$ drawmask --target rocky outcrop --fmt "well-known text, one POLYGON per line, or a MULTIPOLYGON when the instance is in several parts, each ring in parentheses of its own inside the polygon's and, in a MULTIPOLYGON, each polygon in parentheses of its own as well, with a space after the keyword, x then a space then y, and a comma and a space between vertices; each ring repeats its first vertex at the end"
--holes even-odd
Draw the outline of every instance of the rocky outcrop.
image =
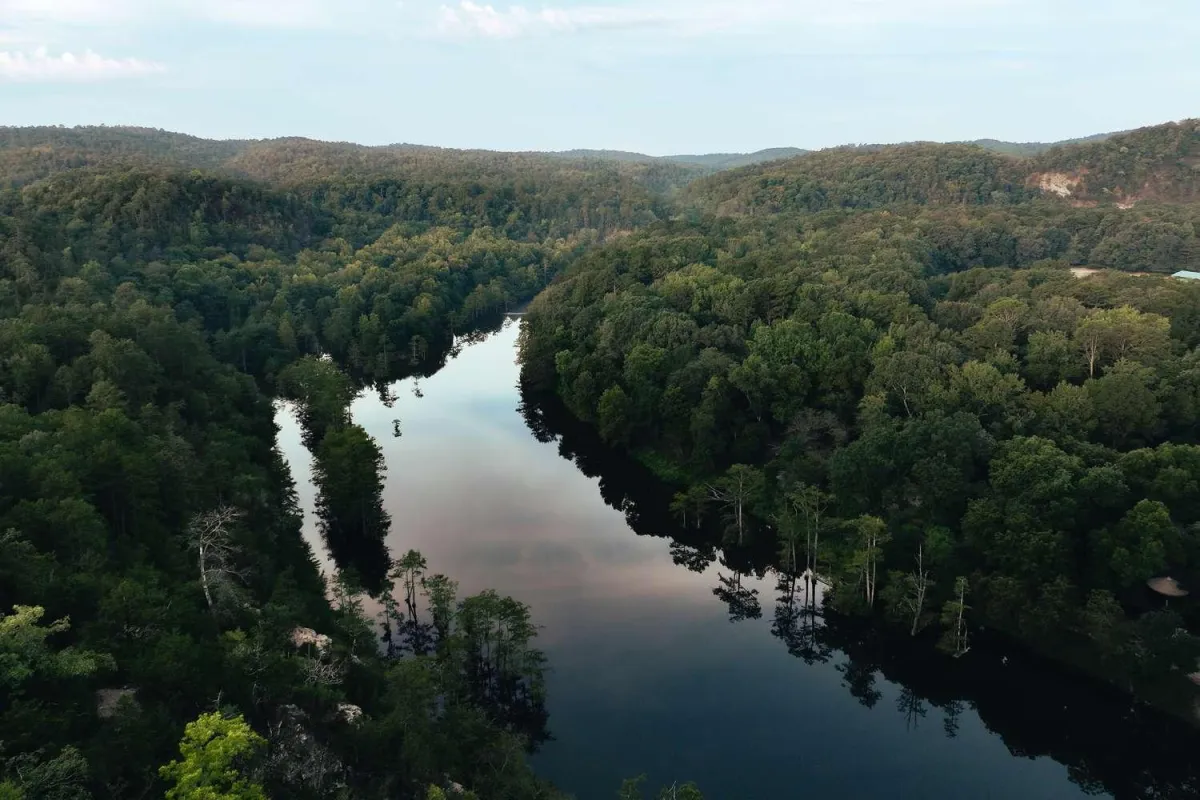
POLYGON ((314 647, 321 653, 325 653, 331 644, 331 640, 328 636, 321 634, 310 628, 297 627, 292 631, 291 638, 292 644, 297 648, 302 648, 308 646, 314 647))
POLYGON ((128 697, 131 702, 136 702, 136 689, 131 687, 99 689, 96 693, 96 707, 97 715, 102 719, 111 719, 117 716, 121 702, 128 697))

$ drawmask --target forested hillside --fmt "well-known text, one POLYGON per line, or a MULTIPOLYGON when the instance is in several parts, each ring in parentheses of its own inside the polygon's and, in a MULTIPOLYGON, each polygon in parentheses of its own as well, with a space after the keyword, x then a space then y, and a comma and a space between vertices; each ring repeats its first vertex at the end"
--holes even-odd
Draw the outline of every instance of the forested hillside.
POLYGON ((993 139, 984 139, 974 140, 970 142, 985 149, 1012 156, 1035 156, 1056 147, 1102 141, 1126 132, 1103 133, 1055 142, 1012 142, 993 139))
POLYGON ((1170 577, 1194 589, 1200 566, 1200 510, 1194 503, 1200 471, 1199 284, 1163 276, 1200 262, 1192 160, 1200 154, 1200 125, 1188 121, 1051 151, 1028 162, 958 144, 835 150, 701 179, 687 190, 693 214, 588 253, 536 300, 527 318, 522 351, 526 383, 555 390, 575 415, 678 486, 676 513, 693 524, 720 517, 729 547, 775 546, 783 573, 819 575, 842 613, 880 614, 914 635, 933 630, 952 654, 967 649, 970 625, 987 625, 1184 710, 1200 652, 1200 612, 1190 598, 1166 600, 1170 577), (1076 196, 1041 190, 1037 175, 1056 170, 1087 176, 1076 196), (1116 270, 1076 278, 1072 264, 1116 270), (1155 187, 1130 208, 1130 185, 1155 187))
POLYGON ((1193 202, 1200 186, 1200 120, 1187 120, 1092 141, 1053 147, 1031 158, 1016 157, 969 144, 940 145, 925 143, 901 145, 832 148, 798 158, 726 171, 690 184, 688 199, 702 209, 723 214, 755 214, 789 212, 813 212, 830 208, 872 208, 899 203, 985 205, 1009 205, 1042 196, 1059 197, 1079 206, 1118 204, 1129 205, 1144 201, 1193 202))
POLYGON ((525 381, 558 391, 573 413, 678 485, 677 512, 691 522, 727 513, 731 549, 769 540, 784 572, 820 574, 844 613, 883 611, 912 631, 944 629, 949 650, 962 651, 970 625, 991 624, 1035 643, 1049 642, 1149 691, 1195 666, 1196 606, 1150 593, 1145 581, 1170 574, 1187 582, 1197 565, 1200 285, 1115 273, 1074 278, 1070 264, 1160 274, 1197 263, 1193 122, 1015 160, 966 145, 834 150, 701 179, 688 165, 309 142, 215 142, 135 128, 0 128, 0 797, 424 797, 460 785, 484 798, 555 797, 522 757, 547 737, 540 654, 527 607, 491 593, 465 598, 417 552, 388 558, 380 449, 346 410, 359 389, 438 369, 456 336, 537 295, 523 343, 525 381), (294 490, 274 441, 273 400, 296 402, 314 463, 319 528, 333 552, 372 552, 325 583, 301 538, 294 490), (362 593, 381 599, 381 619, 364 618, 362 593))
POLYGON ((549 166, 532 174, 519 163, 495 162, 481 175, 469 163, 400 167, 363 180, 344 161, 303 150, 238 161, 262 170, 264 181, 238 179, 230 169, 177 169, 166 162, 198 158, 188 145, 157 153, 126 146, 118 134, 111 145, 83 140, 76 169, 66 146, 44 148, 47 177, 31 180, 22 160, 8 161, 11 189, 0 191, 0 688, 1 794, 7 798, 181 796, 424 797, 427 787, 460 784, 487 797, 553 797, 556 793, 530 773, 523 754, 546 738, 540 661, 527 608, 492 593, 458 600, 454 583, 414 553, 389 564, 378 445, 348 418, 347 406, 361 385, 437 369, 455 335, 536 294, 567 263, 612 231, 652 221, 664 201, 616 169, 549 166), (303 539, 290 477, 275 446, 272 396, 299 402, 320 495, 318 522, 332 550, 374 547, 379 557, 344 571, 326 588, 303 539), (376 622, 362 616, 362 591, 381 597, 385 614, 376 622), (312 171, 294 187, 281 187, 301 161, 312 171))

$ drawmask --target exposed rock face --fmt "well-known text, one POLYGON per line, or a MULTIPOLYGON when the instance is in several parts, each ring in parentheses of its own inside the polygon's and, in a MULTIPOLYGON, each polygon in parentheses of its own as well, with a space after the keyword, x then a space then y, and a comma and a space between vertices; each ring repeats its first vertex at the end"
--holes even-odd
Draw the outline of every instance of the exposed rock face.
POLYGON ((1047 172, 1033 176, 1039 188, 1044 192, 1066 198, 1072 197, 1082 181, 1082 176, 1061 172, 1047 172))
POLYGON ((110 688, 98 690, 96 694, 96 705, 97 715, 102 719, 111 719, 117 715, 119 705, 124 698, 130 698, 132 702, 136 697, 136 689, 128 687, 122 688, 110 688))
POLYGON ((309 628, 297 627, 292 631, 291 640, 294 646, 298 648, 302 648, 306 646, 314 646, 319 652, 323 653, 327 650, 331 643, 331 638, 323 634, 319 634, 314 630, 309 628))
POLYGON ((358 706, 341 702, 338 706, 338 711, 342 719, 347 723, 354 724, 358 722, 363 716, 363 710, 358 706))

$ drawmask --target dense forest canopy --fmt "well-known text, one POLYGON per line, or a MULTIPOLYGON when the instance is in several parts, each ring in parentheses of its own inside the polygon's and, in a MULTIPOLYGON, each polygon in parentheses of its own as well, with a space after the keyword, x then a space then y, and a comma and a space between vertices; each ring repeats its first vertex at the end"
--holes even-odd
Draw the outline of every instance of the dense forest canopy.
POLYGON ((690 213, 586 254, 535 301, 527 318, 522 351, 526 383, 555 390, 573 414, 679 487, 674 508, 681 519, 722 518, 730 548, 772 543, 785 574, 818 576, 843 613, 882 613, 912 633, 941 629, 943 647, 957 654, 968 648, 969 617, 1142 692, 1187 709, 1200 649, 1200 612, 1191 600, 1168 601, 1160 592, 1200 578, 1200 521, 1193 497, 1200 474, 1196 384, 1200 284, 1165 276, 1198 263, 1196 188, 1200 125, 1192 120, 1016 159, 964 145, 845 148, 703 178, 687 188, 690 213), (1043 186, 1039 177, 1055 169, 1084 177, 1069 196, 1043 186))
POLYGON ((1200 121, 1186 120, 1095 141, 1052 147, 1030 158, 1018 158, 969 144, 941 145, 925 143, 902 145, 833 148, 799 158, 730 170, 692 183, 687 192, 691 202, 704 210, 724 214, 757 214, 796 211, 813 212, 830 208, 874 208, 899 203, 985 205, 1010 205, 1042 196, 1060 199, 1075 207, 1162 201, 1190 203, 1196 199, 1200 184, 1200 121))
POLYGON ((965 144, 839 149, 717 174, 685 164, 322 143, 302 140, 214 142, 139 128, 0 128, 0 736, 4 798, 189 796, 438 797, 460 785, 487 798, 556 797, 521 757, 546 738, 540 659, 528 608, 492 593, 459 599, 452 578, 434 573, 418 553, 386 553, 380 448, 346 413, 359 389, 438 369, 457 336, 538 295, 523 340, 524 380, 556 391, 579 419, 677 485, 676 510, 687 520, 728 514, 731 550, 768 538, 783 573, 821 575, 845 614, 882 610, 911 630, 941 629, 948 650, 964 650, 970 625, 986 622, 1037 644, 1069 630, 1071 653, 1148 692, 1195 667, 1197 607, 1154 596, 1145 581, 1169 574, 1187 582, 1197 566, 1200 286, 1159 276, 1197 263, 1196 125, 1189 121, 1017 159, 965 144), (318 489, 318 521, 332 551, 374 549, 378 557, 323 580, 301 537, 293 487, 275 443, 274 400, 298 403, 318 489), (362 592, 381 599, 381 619, 364 618, 362 592), (1077 279, 1070 265, 1115 270, 1077 279))
POLYGON ((424 797, 428 787, 466 786, 488 797, 553 797, 555 792, 530 773, 523 754, 546 739, 539 659, 525 607, 493 594, 458 599, 453 581, 428 569, 418 553, 390 562, 382 541, 390 520, 382 508, 379 445, 349 419, 346 407, 361 386, 436 370, 456 335, 531 297, 579 254, 614 232, 656 220, 667 201, 616 168, 496 160, 480 171, 469 158, 387 168, 289 150, 239 162, 280 178, 252 181, 221 165, 202 170, 179 166, 211 143, 177 141, 163 152, 144 152, 117 133, 43 148, 48 175, 32 180, 23 160, 0 195, 0 650, 4 683, 0 713, 4 797, 181 796, 218 789, 278 797, 424 797), (379 557, 342 571, 327 587, 302 539, 291 480, 275 444, 273 396, 299 403, 320 496, 317 520, 333 552, 373 545, 379 557), (188 765, 211 751, 205 742, 245 742, 229 785, 193 786, 188 765), (358 598, 364 589, 382 600, 383 619, 367 621, 358 598), (312 164, 312 176, 288 172, 299 161, 312 164))

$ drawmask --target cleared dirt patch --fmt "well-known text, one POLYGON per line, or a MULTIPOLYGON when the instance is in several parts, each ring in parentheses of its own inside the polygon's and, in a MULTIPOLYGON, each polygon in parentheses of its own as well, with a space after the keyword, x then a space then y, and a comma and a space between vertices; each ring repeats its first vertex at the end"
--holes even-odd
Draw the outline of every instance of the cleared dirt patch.
POLYGON ((1079 267, 1073 267, 1069 269, 1071 274, 1078 278, 1085 278, 1098 273, 1111 272, 1116 272, 1123 275, 1142 276, 1151 276, 1155 273, 1141 272, 1127 272, 1097 268, 1079 267))

